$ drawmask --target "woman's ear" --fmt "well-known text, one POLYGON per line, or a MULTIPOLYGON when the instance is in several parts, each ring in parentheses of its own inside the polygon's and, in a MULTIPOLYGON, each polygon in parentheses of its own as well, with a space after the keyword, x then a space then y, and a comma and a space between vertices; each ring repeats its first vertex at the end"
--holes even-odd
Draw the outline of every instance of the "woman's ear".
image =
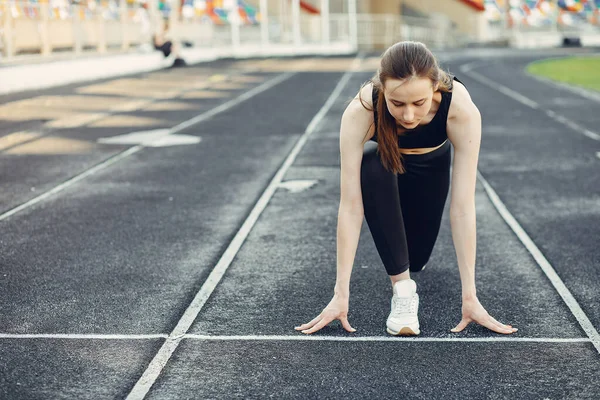
POLYGON ((437 91, 439 88, 439 82, 438 82, 434 84, 433 87, 433 91, 436 92, 437 92, 437 91))

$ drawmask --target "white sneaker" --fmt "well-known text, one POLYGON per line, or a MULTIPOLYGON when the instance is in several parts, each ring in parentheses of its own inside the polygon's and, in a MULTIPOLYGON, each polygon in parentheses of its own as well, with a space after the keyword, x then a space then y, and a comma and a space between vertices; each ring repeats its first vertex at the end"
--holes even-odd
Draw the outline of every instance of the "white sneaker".
POLYGON ((416 282, 410 279, 400 281, 394 284, 393 289, 393 296, 391 302, 391 311, 387 320, 387 333, 394 335, 416 335, 420 334, 418 318, 418 313, 419 297, 416 291, 416 282))

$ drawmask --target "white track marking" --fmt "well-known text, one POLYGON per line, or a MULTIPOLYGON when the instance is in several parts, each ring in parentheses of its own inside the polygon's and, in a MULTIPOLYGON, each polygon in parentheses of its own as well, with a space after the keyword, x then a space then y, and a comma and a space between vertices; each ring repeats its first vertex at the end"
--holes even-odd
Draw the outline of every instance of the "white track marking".
POLYGON ((535 109, 539 109, 541 107, 536 102, 505 86, 495 82, 480 74, 471 70, 480 62, 475 62, 473 63, 465 64, 460 67, 461 72, 465 74, 470 76, 477 81, 502 93, 518 101, 523 104, 535 109))
POLYGON ((482 175, 478 171, 478 177, 492 203, 502 217, 536 261, 577 320, 584 331, 590 339, 599 354, 600 352, 600 335, 593 325, 569 290, 560 278, 552 266, 535 244, 516 220, 511 214, 495 192, 482 175))
POLYGON ((164 344, 158 352, 129 394, 127 400, 138 400, 144 398, 162 371, 164 367, 194 321, 202 308, 220 281, 256 222, 280 184, 283 177, 305 144, 308 138, 333 104, 352 75, 352 71, 356 69, 360 61, 360 57, 356 57, 349 71, 344 74, 325 103, 309 124, 306 130, 290 153, 265 190, 247 218, 193 300, 164 344))
POLYGON ((283 182, 278 186, 281 188, 286 189, 292 193, 297 193, 302 192, 311 188, 319 182, 316 180, 291 180, 289 181, 283 182))
MULTIPOLYGON (((460 66, 460 71, 469 76, 475 80, 516 100, 525 105, 537 110, 542 109, 542 108, 539 104, 515 91, 504 86, 472 70, 476 65, 479 66, 484 65, 478 61, 460 66)), ((552 119, 564 125, 577 132, 582 134, 591 139, 600 141, 600 134, 596 133, 557 113, 551 110, 545 110, 546 115, 552 119)))
POLYGON ((558 122, 578 132, 583 134, 591 139, 596 140, 600 140, 600 134, 594 132, 584 127, 579 125, 573 121, 551 110, 546 110, 546 115, 558 122))
POLYGON ((191 119, 183 122, 173 127, 170 132, 171 134, 180 132, 192 126, 208 119, 262 92, 288 79, 296 73, 292 72, 287 72, 271 80, 266 82, 259 86, 244 93, 236 98, 191 119))
MULTIPOLYGON (((44 200, 95 173, 143 149, 144 146, 139 145, 123 151, 75 176, 50 190, 8 211, 0 215, 0 222, 19 212, 44 200)), ((260 93, 269 89, 274 86, 291 77, 295 73, 285 73, 254 88, 240 96, 184 122, 177 125, 169 130, 169 134, 177 133, 198 123, 216 115, 260 93)))
POLYGON ((584 128, 581 132, 588 137, 593 139, 596 140, 600 141, 600 134, 597 133, 584 128))
MULTIPOLYGON (((229 335, 209 335, 185 334, 180 338, 193 340, 216 341, 329 341, 362 342, 403 341, 432 342, 529 342, 552 343, 565 343, 592 342, 587 338, 533 338, 509 336, 487 337, 426 337, 358 336, 353 337, 337 336, 306 335, 302 334, 294 335, 243 335, 237 336, 229 335)), ((143 340, 166 339, 170 337, 166 334, 52 334, 48 333, 42 334, 20 334, 0 333, 0 339, 50 339, 73 340, 143 340)))
POLYGON ((163 147, 179 145, 184 145, 197 144, 201 142, 201 137, 197 136, 181 134, 173 134, 170 129, 159 129, 155 130, 134 132, 116 136, 101 138, 97 140, 99 143, 108 144, 133 145, 141 145, 147 147, 163 147))
POLYGON ((590 342, 590 339, 584 338, 523 338, 511 336, 503 337, 468 338, 462 337, 446 337, 442 338, 430 337, 373 336, 355 337, 325 336, 300 334, 295 336, 287 335, 265 335, 223 336, 199 335, 189 334, 184 336, 186 339, 210 341, 315 341, 331 341, 354 342, 382 342, 389 341, 393 342, 398 341, 421 342, 524 342, 564 343, 590 342))
POLYGON ((137 152, 143 148, 142 146, 135 146, 115 155, 101 163, 79 174, 46 192, 0 215, 0 222, 19 212, 40 202, 80 181, 93 174, 127 157, 137 152))
POLYGON ((585 98, 593 101, 600 102, 600 93, 596 93, 586 89, 576 86, 571 85, 561 82, 552 80, 548 78, 541 76, 535 75, 526 71, 525 72, 526 75, 532 78, 548 85, 563 89, 570 92, 585 98))
POLYGON ((65 339, 104 340, 139 340, 158 339, 167 338, 168 334, 89 334, 49 334, 51 333, 43 334, 20 334, 0 333, 0 339, 65 339))

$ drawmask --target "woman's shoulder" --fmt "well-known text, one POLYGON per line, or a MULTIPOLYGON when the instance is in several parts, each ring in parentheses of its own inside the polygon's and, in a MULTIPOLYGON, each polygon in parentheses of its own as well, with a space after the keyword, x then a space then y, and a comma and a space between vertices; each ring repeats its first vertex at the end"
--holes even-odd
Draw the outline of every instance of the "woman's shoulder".
POLYGON ((349 135, 354 137, 363 143, 373 136, 373 124, 374 118, 372 96, 373 86, 371 82, 364 84, 354 98, 350 102, 346 108, 342 117, 342 121, 343 131, 350 131, 347 133, 342 132, 343 135, 349 135))
POLYGON ((468 91, 464 85, 460 83, 455 83, 452 100, 449 109, 447 123, 447 134, 454 147, 457 148, 464 146, 469 147, 469 143, 479 139, 481 134, 481 115, 478 108, 474 103, 468 91))
POLYGON ((372 81, 366 81, 361 87, 358 94, 357 94, 356 98, 360 97, 372 110, 373 107, 373 92, 377 90, 374 86, 372 81))
POLYGON ((448 114, 448 119, 462 119, 464 113, 471 113, 475 106, 468 90, 462 82, 454 78, 452 90, 452 98, 449 109, 448 114))
POLYGON ((365 82, 361 87, 357 94, 354 97, 348 104, 345 111, 345 114, 349 113, 352 114, 362 114, 366 115, 369 114, 373 115, 373 101, 372 97, 373 93, 373 86, 372 82, 365 82))

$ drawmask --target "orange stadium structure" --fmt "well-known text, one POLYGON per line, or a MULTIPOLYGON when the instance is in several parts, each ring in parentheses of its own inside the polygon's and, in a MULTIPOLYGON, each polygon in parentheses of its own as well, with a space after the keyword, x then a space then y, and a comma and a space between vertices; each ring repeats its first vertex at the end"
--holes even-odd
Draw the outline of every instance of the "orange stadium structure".
POLYGON ((301 0, 300 3, 300 8, 307 12, 308 13, 317 15, 320 14, 320 10, 309 3, 301 0))
POLYGON ((477 10, 481 11, 485 11, 485 9, 484 0, 458 0, 468 5, 477 10))

